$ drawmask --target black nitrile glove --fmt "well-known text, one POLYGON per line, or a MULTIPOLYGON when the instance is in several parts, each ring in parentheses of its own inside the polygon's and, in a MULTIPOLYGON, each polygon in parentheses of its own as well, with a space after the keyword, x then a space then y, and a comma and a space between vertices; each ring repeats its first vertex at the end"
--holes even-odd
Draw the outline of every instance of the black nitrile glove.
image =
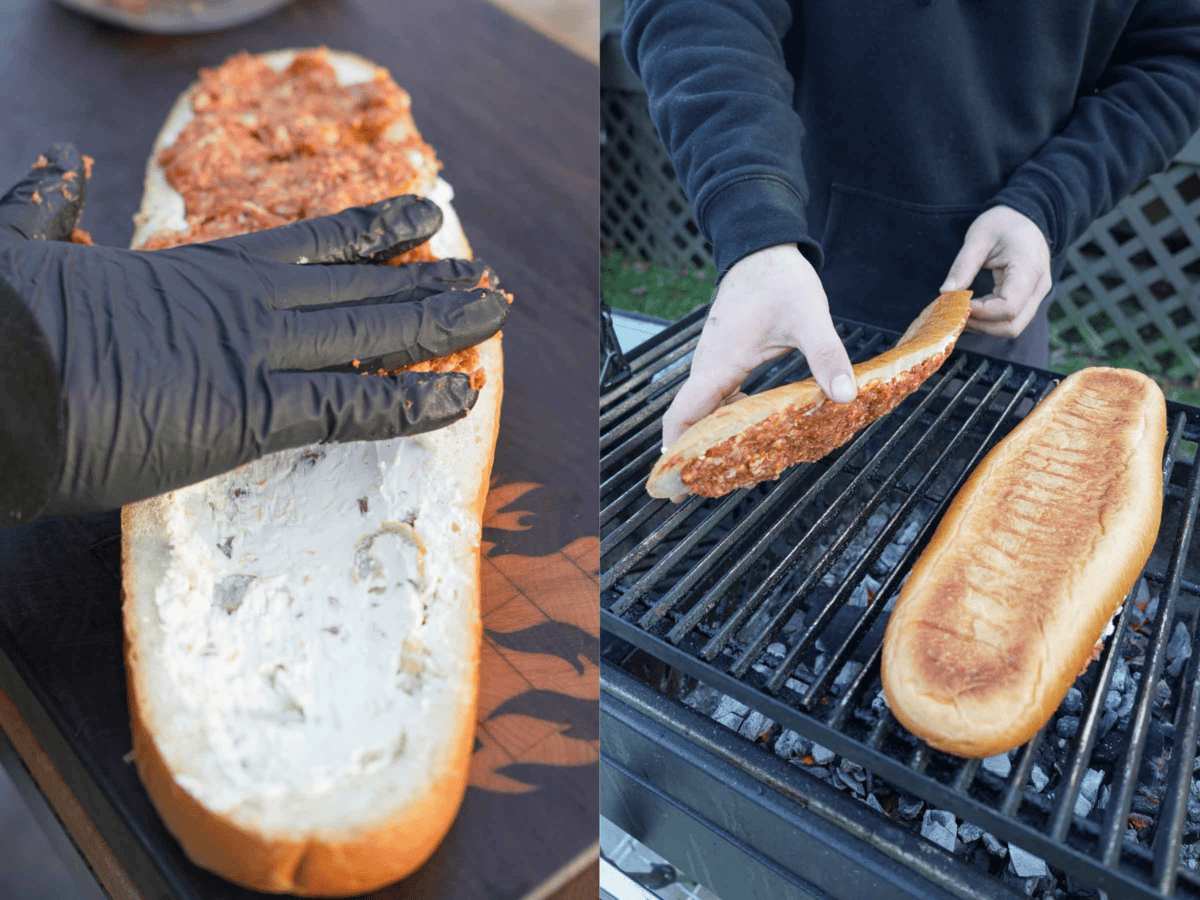
POLYGON ((372 440, 436 429, 464 416, 478 396, 463 373, 362 376, 346 366, 359 359, 364 371, 421 361, 481 342, 502 327, 509 306, 497 291, 473 288, 488 271, 482 264, 455 260, 395 267, 357 264, 402 252, 423 242, 441 226, 441 214, 434 203, 408 196, 246 236, 148 253, 67 243, 82 208, 86 186, 81 157, 71 145, 56 145, 41 165, 0 200, 0 521, 13 524, 41 514, 70 514, 109 509, 211 477, 271 452, 314 442, 372 440))

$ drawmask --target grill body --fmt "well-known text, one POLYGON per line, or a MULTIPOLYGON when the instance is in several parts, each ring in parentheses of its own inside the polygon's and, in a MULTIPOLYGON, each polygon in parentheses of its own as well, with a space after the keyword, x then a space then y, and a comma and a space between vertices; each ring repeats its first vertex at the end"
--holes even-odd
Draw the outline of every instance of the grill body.
MULTIPOLYGON (((1001 761, 964 760, 929 749, 895 721, 880 698, 879 657, 890 604, 957 490, 983 456, 1053 389, 1058 376, 958 351, 903 404, 822 462, 794 467, 773 482, 713 500, 693 497, 678 506, 648 497, 642 485, 659 453, 661 417, 685 375, 706 311, 699 310, 628 354, 625 367, 601 389, 602 804, 607 816, 672 859, 703 881, 706 869, 724 900, 762 896, 863 897, 894 883, 899 897, 1017 897, 1010 883, 930 843, 892 807, 879 812, 856 799, 862 794, 943 811, 1049 863, 1075 885, 1124 898, 1200 897, 1200 880, 1180 854, 1200 839, 1200 809, 1192 776, 1200 708, 1200 653, 1193 652, 1199 591, 1193 534, 1200 487, 1194 444, 1200 437, 1200 409, 1168 403, 1168 444, 1164 459, 1164 513, 1156 548, 1099 658, 1076 683, 1079 695, 1030 742, 1001 761), (835 775, 854 790, 840 791, 814 776, 806 746, 841 760, 835 775), (804 760, 788 761, 779 741, 803 748, 804 760), (732 710, 740 717, 737 730, 717 723, 732 710)), ((894 343, 895 334, 843 320, 837 328, 853 360, 867 359, 894 343)), ((795 353, 755 373, 748 388, 762 390, 809 374, 795 353)))

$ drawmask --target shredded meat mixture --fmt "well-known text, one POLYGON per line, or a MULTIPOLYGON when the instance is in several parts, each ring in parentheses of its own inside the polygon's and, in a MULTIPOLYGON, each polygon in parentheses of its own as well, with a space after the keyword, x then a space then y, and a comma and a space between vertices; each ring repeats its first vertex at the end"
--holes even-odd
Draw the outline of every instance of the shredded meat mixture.
POLYGON ((203 69, 192 99, 194 116, 173 144, 157 157, 170 184, 184 197, 188 232, 155 236, 147 245, 147 250, 212 239, 273 227, 406 193, 431 184, 439 166, 432 149, 419 137, 411 117, 409 96, 382 71, 370 82, 340 88, 324 48, 299 55, 284 71, 277 73, 260 58, 242 52, 215 69, 203 69))
POLYGON ((486 381, 486 372, 480 365, 479 353, 476 347, 470 347, 442 357, 410 365, 393 371, 393 374, 399 371, 430 372, 434 373, 458 371, 470 374, 471 387, 476 390, 481 390, 486 381))
POLYGON ((805 416, 806 410, 791 408, 770 416, 742 433, 715 446, 699 458, 688 462, 681 471, 681 479, 692 492, 707 497, 719 497, 739 488, 778 478, 785 468, 798 463, 818 460, 846 442, 862 428, 889 412, 939 368, 950 352, 950 348, 891 379, 860 387, 856 400, 845 404, 827 402, 805 416))
MULTIPOLYGON (((169 184, 183 196, 188 230, 155 235, 143 247, 151 250, 226 237, 328 214, 401 194, 425 192, 432 184, 440 167, 432 148, 421 139, 411 117, 409 96, 382 69, 371 82, 340 87, 325 48, 300 54, 283 72, 277 72, 258 57, 240 52, 215 69, 203 69, 192 97, 194 117, 158 158, 169 184)), ((465 371, 483 385, 478 350, 470 349, 406 368, 421 371, 465 371)), ((391 265, 434 260, 427 242, 388 261, 391 265)))

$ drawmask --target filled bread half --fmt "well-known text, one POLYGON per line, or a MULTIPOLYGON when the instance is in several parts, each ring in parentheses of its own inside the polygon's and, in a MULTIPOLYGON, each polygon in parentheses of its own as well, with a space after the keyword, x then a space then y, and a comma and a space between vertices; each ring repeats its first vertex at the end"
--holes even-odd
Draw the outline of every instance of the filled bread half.
POLYGON ((1025 743, 1051 718, 1147 561, 1158 533, 1162 503, 1162 457, 1166 434, 1165 400, 1155 381, 1133 370, 1090 367, 1068 377, 985 457, 956 496, 903 587, 887 627, 882 654, 882 681, 889 707, 903 726, 935 748, 966 757, 991 756, 1025 743))
MULTIPOLYGON (((474 733, 480 639, 480 529, 498 427, 502 387, 502 361, 499 335, 478 346, 469 363, 486 377, 476 404, 468 416, 438 431, 386 441, 317 445, 271 455, 223 476, 127 507, 122 512, 124 616, 133 752, 139 774, 161 818, 196 864, 254 890, 316 896, 360 894, 407 875, 431 855, 449 828, 464 795, 474 733)), ((283 51, 228 61, 247 73, 331 66, 340 87, 387 79, 394 123, 387 128, 408 158, 411 190, 436 200, 444 211, 444 227, 423 251, 430 257, 469 257, 470 251, 431 152, 418 140, 403 94, 382 69, 356 56, 327 51, 283 51)), ((134 247, 151 247, 218 236, 188 209, 161 165, 201 101, 194 84, 173 107, 150 156, 134 247)), ((397 191, 344 178, 343 206, 380 200, 397 191)), ((268 225, 251 207, 246 219, 219 228, 250 230, 268 225)), ((277 216, 269 196, 245 196, 246 203, 277 216)))
POLYGON ((849 440, 857 432, 890 411, 940 367, 951 352, 968 319, 970 291, 945 292, 922 311, 893 348, 852 368, 859 393, 849 404, 829 401, 813 378, 765 391, 723 406, 690 427, 673 445, 666 449, 651 472, 646 487, 652 497, 672 498, 691 493, 713 498, 778 477, 788 466, 819 460, 849 440))

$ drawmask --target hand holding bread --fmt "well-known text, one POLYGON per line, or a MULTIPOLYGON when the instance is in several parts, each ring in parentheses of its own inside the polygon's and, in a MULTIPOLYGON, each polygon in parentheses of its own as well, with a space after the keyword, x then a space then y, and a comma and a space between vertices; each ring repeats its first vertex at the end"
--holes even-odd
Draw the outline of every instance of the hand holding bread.
POLYGON ((647 480, 647 491, 654 497, 677 499, 690 492, 710 497, 722 496, 734 490, 778 477, 787 466, 819 460, 850 439, 856 432, 893 409, 935 371, 949 355, 969 315, 969 291, 944 293, 921 312, 894 347, 852 368, 858 395, 848 403, 832 403, 813 378, 775 388, 725 405, 688 429, 680 439, 665 449, 647 480))
POLYGON ((1052 287, 1049 246, 1041 230, 1031 219, 1016 210, 1002 205, 987 210, 975 219, 965 235, 963 245, 953 262, 941 291, 968 289, 979 272, 985 268, 993 272, 995 280, 993 292, 972 301, 972 313, 965 330, 1001 338, 1016 338, 1023 332, 1052 287))
POLYGON ((759 364, 797 348, 804 353, 817 384, 838 402, 848 402, 856 397, 850 362, 831 320, 827 298, 816 271, 794 244, 769 247, 751 254, 734 264, 721 280, 692 361, 690 374, 663 418, 663 447, 673 444, 686 429, 722 405, 736 399, 742 382, 759 364))
MULTIPOLYGON (((219 476, 122 508, 122 589, 133 757, 150 800, 188 857, 199 866, 254 890, 310 896, 358 895, 408 875, 429 858, 451 827, 466 790, 475 736, 481 638, 481 530, 504 393, 502 338, 498 332, 473 348, 411 365, 448 384, 467 379, 478 395, 469 413, 440 428, 384 440, 312 444, 268 455, 219 476)), ((410 113, 410 99, 385 70, 354 54, 319 49, 236 55, 201 75, 169 112, 149 160, 134 246, 169 247, 269 228, 275 219, 315 217, 408 193, 430 198, 441 212, 442 228, 388 274, 368 266, 344 267, 371 298, 370 278, 397 279, 419 293, 429 277, 467 283, 491 274, 466 260, 473 255, 432 148, 422 141, 410 113), (244 119, 269 113, 277 118, 251 134, 244 119)), ((479 323, 467 306, 463 313, 419 331, 407 357, 432 353, 479 323)), ((336 373, 354 386, 388 379, 336 373)), ((372 363, 384 371, 404 360, 384 357, 372 363)), ((334 274, 343 266, 290 266, 334 274)), ((275 243, 271 234, 236 239, 275 243)))

